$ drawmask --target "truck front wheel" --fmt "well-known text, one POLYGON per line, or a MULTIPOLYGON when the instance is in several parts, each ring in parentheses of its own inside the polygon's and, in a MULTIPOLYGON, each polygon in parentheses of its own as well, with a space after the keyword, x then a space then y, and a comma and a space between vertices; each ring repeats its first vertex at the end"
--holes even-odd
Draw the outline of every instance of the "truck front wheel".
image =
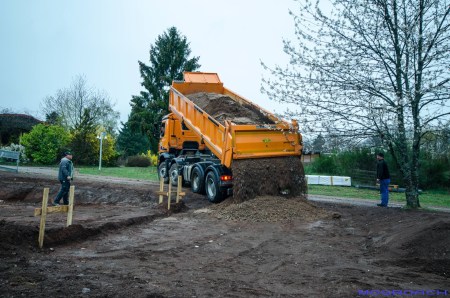
POLYGON ((205 182, 206 192, 207 197, 209 201, 213 203, 217 203, 221 201, 223 198, 223 196, 220 190, 219 185, 219 181, 217 175, 212 171, 210 171, 206 176, 205 182))
POLYGON ((173 163, 170 168, 169 173, 169 175, 168 175, 172 181, 172 186, 177 186, 178 184, 178 165, 175 163, 173 163))
POLYGON ((195 167, 192 173, 191 178, 191 188, 194 193, 198 193, 203 194, 205 190, 204 189, 204 176, 201 170, 197 167, 195 167))
POLYGON ((158 170, 158 175, 159 181, 162 177, 164 183, 167 184, 169 183, 169 176, 167 174, 166 162, 163 162, 159 165, 158 170))

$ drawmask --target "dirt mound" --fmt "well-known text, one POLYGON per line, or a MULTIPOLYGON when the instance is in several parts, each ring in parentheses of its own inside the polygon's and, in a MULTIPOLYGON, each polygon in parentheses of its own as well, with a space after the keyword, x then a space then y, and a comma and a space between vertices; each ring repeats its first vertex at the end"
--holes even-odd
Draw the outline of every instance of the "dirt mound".
POLYGON ((425 272, 432 272, 450 278, 450 222, 443 222, 441 221, 430 226, 426 227, 422 230, 414 235, 414 237, 401 245, 401 249, 405 251, 405 258, 410 261, 410 265, 420 265, 425 272))
POLYGON ((296 157, 278 157, 276 158, 253 159, 237 160, 233 161, 232 167, 234 184, 233 185, 233 201, 239 202, 259 196, 266 195, 293 197, 300 199, 306 199, 306 194, 307 186, 303 166, 300 159, 296 157))
POLYGON ((237 204, 233 204, 228 201, 212 206, 212 214, 221 219, 230 220, 256 222, 288 222, 293 220, 314 221, 321 219, 334 217, 331 213, 327 212, 321 208, 319 208, 306 201, 288 199, 284 197, 262 196, 237 204))
POLYGON ((259 110, 250 105, 238 103, 228 96, 222 94, 201 92, 188 95, 187 97, 203 110, 224 125, 225 120, 229 120, 236 124, 274 124, 274 122, 259 110))
POLYGON ((31 248, 37 246, 37 242, 39 231, 38 227, 34 227, 19 225, 4 220, 0 220, 0 255, 11 251, 15 251, 19 248, 31 248))
POLYGON ((430 259, 435 259, 448 258, 450 261, 450 237, 448 237, 450 234, 450 222, 444 222, 440 221, 440 222, 434 224, 417 233, 414 238, 410 240, 402 245, 403 248, 408 250, 408 255, 411 257, 418 257, 430 259))
MULTIPOLYGON (((381 246, 375 247, 379 251, 383 251, 383 258, 386 254, 391 256, 390 265, 394 265, 414 271, 427 272, 437 274, 449 278, 450 276, 450 239, 448 236, 450 233, 450 222, 446 221, 441 221, 427 222, 420 224, 410 224, 406 226, 402 225, 401 220, 399 226, 395 232, 386 237, 381 246), (395 259, 394 263, 391 259, 395 259)), ((385 266, 387 261, 381 260, 376 263, 385 266)), ((385 237, 384 234, 381 239, 385 237)))

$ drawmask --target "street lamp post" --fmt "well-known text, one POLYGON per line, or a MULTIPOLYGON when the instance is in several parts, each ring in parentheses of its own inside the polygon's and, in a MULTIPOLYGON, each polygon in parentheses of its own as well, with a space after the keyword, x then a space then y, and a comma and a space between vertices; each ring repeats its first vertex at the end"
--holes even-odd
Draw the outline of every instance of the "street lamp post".
POLYGON ((101 132, 99 136, 96 137, 99 139, 100 139, 100 148, 99 152, 100 150, 99 157, 99 170, 101 170, 102 158, 102 142, 105 137, 106 139, 106 132, 101 132))

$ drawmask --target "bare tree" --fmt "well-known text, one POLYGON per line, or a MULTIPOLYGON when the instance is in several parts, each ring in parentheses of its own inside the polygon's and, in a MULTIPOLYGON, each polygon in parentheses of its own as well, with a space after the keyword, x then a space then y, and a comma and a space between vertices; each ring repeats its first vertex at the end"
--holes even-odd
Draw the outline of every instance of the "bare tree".
POLYGON ((114 105, 110 100, 107 94, 89 87, 84 76, 77 76, 73 81, 72 85, 68 88, 58 90, 55 96, 49 96, 44 99, 42 105, 43 112, 48 115, 56 113, 60 120, 62 125, 68 129, 73 129, 77 127, 81 124, 85 110, 89 110, 90 115, 95 119, 97 125, 105 127, 106 130, 111 133, 117 128, 119 113, 113 109, 114 105))
POLYGON ((270 71, 273 79, 263 79, 263 89, 271 98, 283 103, 297 104, 300 110, 290 115, 301 119, 306 128, 313 130, 321 129, 339 135, 341 140, 379 136, 394 158, 401 173, 406 189, 407 206, 414 208, 419 207, 418 179, 420 147, 425 127, 438 126, 450 116, 449 94, 450 76, 450 49, 449 0, 331 0, 328 8, 318 2, 313 5, 309 0, 299 0, 299 9, 297 13, 290 11, 295 23, 296 41, 284 41, 284 50, 290 57, 290 65, 285 68, 263 66, 270 71))

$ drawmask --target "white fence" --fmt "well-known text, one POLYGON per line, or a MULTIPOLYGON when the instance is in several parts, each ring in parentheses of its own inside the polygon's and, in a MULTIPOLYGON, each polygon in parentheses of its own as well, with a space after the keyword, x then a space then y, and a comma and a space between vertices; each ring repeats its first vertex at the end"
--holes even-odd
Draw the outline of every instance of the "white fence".
POLYGON ((351 177, 341 176, 330 176, 310 175, 306 175, 307 183, 308 184, 322 185, 341 186, 351 186, 351 177))

